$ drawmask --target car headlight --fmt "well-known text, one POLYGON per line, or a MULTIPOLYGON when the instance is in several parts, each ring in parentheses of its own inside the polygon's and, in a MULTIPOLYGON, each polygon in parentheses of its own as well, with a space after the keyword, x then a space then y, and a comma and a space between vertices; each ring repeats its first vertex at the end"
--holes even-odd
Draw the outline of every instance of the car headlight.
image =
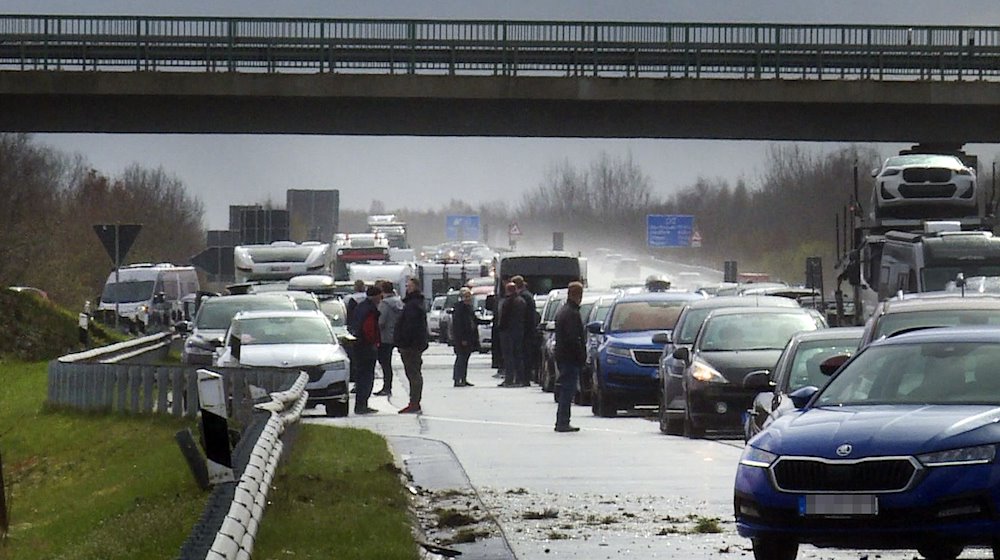
POLYGON ((996 453, 996 446, 991 444, 979 446, 962 448, 919 455, 916 457, 924 466, 931 467, 964 465, 987 464, 994 460, 996 453))
POLYGON ((347 367, 347 363, 346 360, 339 360, 321 365, 320 368, 326 371, 346 371, 347 367))
POLYGON ((899 175, 901 171, 901 169, 897 168, 891 168, 884 170, 881 174, 882 177, 885 177, 899 175))
POLYGON ((691 376, 696 380, 708 383, 726 383, 728 382, 722 374, 718 371, 704 362, 696 361, 691 365, 691 376))
POLYGON ((967 168, 963 168, 958 170, 954 172, 958 175, 969 176, 973 175, 973 173, 971 169, 967 168))
POLYGON ((620 347, 612 346, 608 346, 607 351, 608 355, 616 356, 626 358, 631 358, 631 353, 629 349, 620 347))
POLYGON ((749 445, 747 445, 744 450, 740 460, 740 464, 753 467, 768 468, 778 459, 778 455, 749 445))

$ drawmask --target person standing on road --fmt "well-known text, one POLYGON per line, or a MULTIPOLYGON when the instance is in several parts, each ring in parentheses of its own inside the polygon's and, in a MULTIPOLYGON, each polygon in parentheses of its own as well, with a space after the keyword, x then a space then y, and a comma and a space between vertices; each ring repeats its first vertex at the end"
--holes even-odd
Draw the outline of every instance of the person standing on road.
POLYGON ((571 282, 568 287, 567 300, 555 316, 555 344, 554 355, 558 371, 558 377, 556 382, 557 410, 555 428, 555 432, 578 432, 579 428, 570 425, 571 406, 577 388, 581 370, 586 360, 586 336, 580 311, 583 292, 583 285, 579 282, 571 282))
POLYGON ((357 379, 356 383, 355 414, 370 414, 378 411, 368 406, 374 383, 375 367, 380 339, 378 306, 382 297, 382 292, 373 286, 367 289, 366 298, 355 307, 349 327, 349 331, 356 337, 353 350, 354 358, 358 363, 356 370, 357 379))
POLYGON ((473 297, 470 288, 464 287, 460 291, 460 299, 455 305, 452 315, 451 336, 456 356, 453 371, 454 387, 468 387, 474 384, 467 382, 467 375, 468 363, 472 352, 479 350, 479 338, 472 306, 473 297))
POLYGON ((522 376, 514 381, 518 386, 529 387, 531 379, 538 379, 536 373, 541 361, 541 340, 538 328, 539 319, 533 295, 528 289, 523 276, 517 275, 510 279, 515 285, 519 297, 525 302, 522 358, 521 372, 522 376))
POLYGON ((427 324, 425 299, 422 293, 419 280, 415 278, 409 278, 406 284, 406 295, 403 299, 404 306, 394 333, 395 341, 399 351, 410 387, 410 397, 408 405, 398 412, 402 414, 422 412, 421 403, 423 384, 422 369, 422 355, 429 345, 429 336, 427 324))
POLYGON ((520 386, 519 380, 525 378, 524 367, 524 326, 525 304, 523 299, 517 295, 516 288, 514 282, 508 282, 505 287, 506 296, 503 302, 497 323, 503 355, 504 381, 498 385, 504 387, 515 387, 520 386))
POLYGON ((380 345, 378 351, 378 359, 383 375, 383 387, 374 395, 383 396, 391 396, 393 376, 392 363, 392 356, 395 345, 395 329, 403 310, 403 301, 396 293, 392 282, 384 280, 381 284, 382 300, 378 305, 379 313, 380 345))
MULTIPOLYGON (((354 292, 343 298, 345 306, 345 324, 351 325, 356 307, 367 297, 365 284, 364 281, 359 279, 354 282, 354 292)), ((358 362, 354 354, 354 349, 353 344, 347 344, 344 347, 350 361, 350 365, 349 380, 353 383, 357 384, 357 368, 358 362)), ((356 386, 350 392, 356 392, 356 386)))

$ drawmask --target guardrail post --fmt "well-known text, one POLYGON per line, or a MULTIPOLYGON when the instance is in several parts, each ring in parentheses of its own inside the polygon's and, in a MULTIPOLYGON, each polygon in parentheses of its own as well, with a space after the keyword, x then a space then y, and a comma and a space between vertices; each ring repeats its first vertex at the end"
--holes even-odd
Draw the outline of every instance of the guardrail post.
POLYGON ((185 371, 182 369, 175 369, 171 371, 171 414, 176 417, 181 417, 183 414, 183 402, 184 380, 185 371))
POLYGON ((140 412, 139 403, 140 405, 140 391, 142 379, 142 366, 128 366, 129 386, 129 412, 134 413, 140 412))
POLYGON ((141 412, 146 414, 153 413, 154 397, 154 391, 156 371, 156 367, 144 365, 142 368, 142 405, 141 412))
POLYGON ((188 371, 186 377, 186 385, 185 412, 184 416, 187 418, 195 418, 199 410, 198 393, 198 377, 195 371, 188 371))
POLYGON ((209 480, 211 484, 216 484, 235 481, 228 430, 226 396, 221 375, 204 369, 199 369, 196 373, 197 392, 200 403, 201 420, 205 443, 209 480))

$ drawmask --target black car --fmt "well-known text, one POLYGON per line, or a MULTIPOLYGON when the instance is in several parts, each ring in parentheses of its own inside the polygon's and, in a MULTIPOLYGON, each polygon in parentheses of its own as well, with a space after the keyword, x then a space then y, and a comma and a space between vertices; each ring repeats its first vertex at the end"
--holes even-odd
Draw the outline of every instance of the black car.
POLYGON ((683 374, 687 364, 673 357, 674 351, 679 348, 691 346, 704 320, 712 310, 730 307, 765 307, 798 308, 798 304, 790 298, 771 296, 721 296, 689 303, 681 313, 673 331, 656 337, 654 341, 665 345, 659 363, 659 377, 661 385, 661 396, 659 410, 660 431, 667 434, 680 435, 683 429, 684 407, 683 374))
POLYGON ((822 387, 829 378, 820 370, 820 364, 828 358, 838 355, 851 355, 856 351, 863 330, 860 326, 799 332, 791 338, 770 375, 756 374, 745 380, 745 386, 762 390, 756 396, 744 422, 744 436, 747 441, 758 433, 777 417, 795 408, 789 395, 804 387, 822 387))
POLYGON ((685 368, 682 380, 684 405, 683 430, 687 437, 701 437, 707 429, 736 431, 742 429, 743 414, 749 407, 757 391, 744 387, 744 379, 754 373, 764 371, 770 373, 787 343, 796 332, 816 330, 818 326, 812 315, 802 308, 724 308, 712 311, 704 321, 692 346, 675 349, 674 357, 685 362, 685 368))

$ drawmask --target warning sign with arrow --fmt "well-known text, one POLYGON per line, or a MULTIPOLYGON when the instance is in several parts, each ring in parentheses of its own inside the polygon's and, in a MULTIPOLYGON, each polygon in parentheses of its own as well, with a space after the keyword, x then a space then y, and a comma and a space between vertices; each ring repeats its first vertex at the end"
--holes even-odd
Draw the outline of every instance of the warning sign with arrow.
POLYGON ((691 234, 690 243, 690 247, 702 247, 702 237, 699 231, 695 229, 691 234))

